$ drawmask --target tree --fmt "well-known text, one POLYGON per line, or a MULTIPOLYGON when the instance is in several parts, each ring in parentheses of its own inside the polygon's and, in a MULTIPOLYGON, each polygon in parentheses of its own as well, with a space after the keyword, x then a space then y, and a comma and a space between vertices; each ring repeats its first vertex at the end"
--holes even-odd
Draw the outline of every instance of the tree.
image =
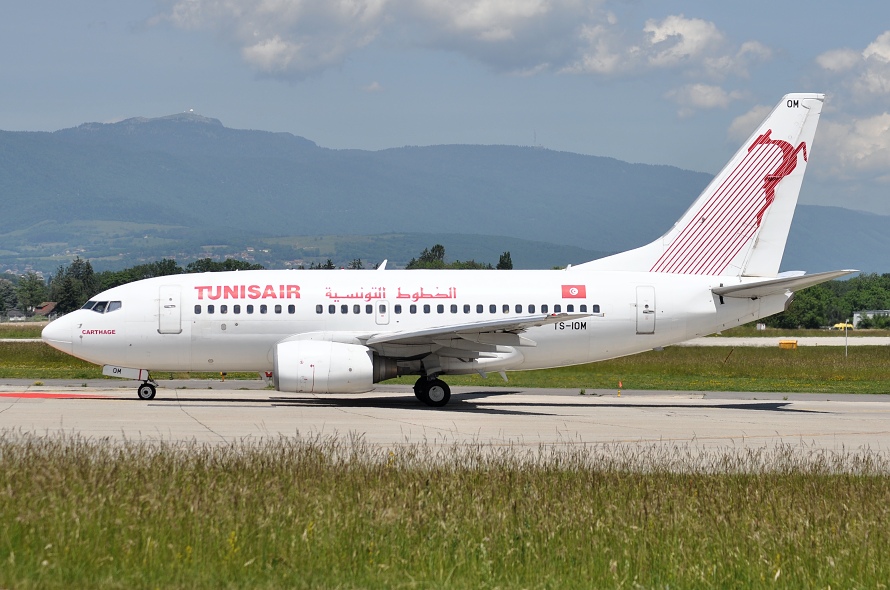
POLYGON ((241 270, 261 270, 264 268, 262 265, 250 263, 244 261, 228 258, 221 262, 214 261, 210 258, 205 258, 186 265, 185 273, 215 272, 241 270))
POLYGON ((445 248, 440 244, 436 244, 430 249, 425 248, 417 259, 412 258, 406 266, 407 269, 441 269, 446 267, 444 260, 445 254, 445 248))
POLYGON ((353 259, 346 268, 358 270, 365 268, 364 267, 361 259, 353 259))
POLYGON ((510 252, 506 250, 500 257, 496 268, 500 270, 513 270, 513 265, 510 252))
POLYGON ((18 302, 19 306, 26 314, 33 313, 34 308, 42 302, 47 300, 48 291, 44 280, 38 275, 32 271, 21 277, 16 292, 18 302))
POLYGON ((17 299, 15 285, 7 279, 0 279, 0 313, 4 313, 9 310, 14 309, 17 303, 17 299))
POLYGON ((55 276, 51 279, 49 287, 49 298, 57 303, 56 309, 61 313, 67 313, 75 310, 82 306, 91 296, 99 292, 99 282, 94 274, 90 261, 77 258, 67 266, 60 266, 55 276))

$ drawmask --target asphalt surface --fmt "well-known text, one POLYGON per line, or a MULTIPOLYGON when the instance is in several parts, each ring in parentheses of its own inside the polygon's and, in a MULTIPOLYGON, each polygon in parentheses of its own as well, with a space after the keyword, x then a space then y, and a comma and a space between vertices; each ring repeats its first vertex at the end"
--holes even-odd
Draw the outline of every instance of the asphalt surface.
POLYGON ((442 409, 428 408, 416 400, 408 386, 389 386, 368 394, 348 395, 290 394, 269 390, 262 381, 165 381, 153 401, 139 401, 134 391, 137 384, 110 380, 91 382, 55 381, 37 385, 27 380, 0 380, 0 431, 47 435, 62 433, 117 440, 153 440, 225 443, 292 435, 359 436, 371 444, 393 447, 413 443, 445 444, 462 443, 522 446, 597 444, 685 445, 700 449, 768 448, 783 444, 804 448, 843 451, 867 450, 890 456, 890 395, 796 394, 644 391, 588 390, 581 396, 579 390, 454 387, 451 403, 442 409))

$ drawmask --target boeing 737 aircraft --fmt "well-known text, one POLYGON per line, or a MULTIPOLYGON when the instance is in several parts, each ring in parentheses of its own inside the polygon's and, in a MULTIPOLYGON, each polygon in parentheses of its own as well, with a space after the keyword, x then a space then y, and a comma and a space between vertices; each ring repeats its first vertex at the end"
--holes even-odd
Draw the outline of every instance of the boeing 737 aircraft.
POLYGON ((778 273, 824 98, 823 94, 788 94, 782 100, 668 233, 646 246, 562 270, 519 271, 441 270, 385 270, 324 271, 270 270, 177 275, 148 279, 110 289, 96 296, 82 308, 52 322, 42 331, 43 340, 53 347, 103 367, 103 374, 142 381, 137 396, 150 401, 157 391, 149 371, 259 371, 272 378, 279 392, 354 393, 373 390, 375 383, 401 375, 419 375, 414 390, 418 399, 429 406, 444 406, 450 399, 450 387, 439 377, 450 374, 482 374, 563 366, 603 360, 662 347, 750 322, 785 310, 795 291, 856 271, 847 270, 808 275, 801 272, 778 273))

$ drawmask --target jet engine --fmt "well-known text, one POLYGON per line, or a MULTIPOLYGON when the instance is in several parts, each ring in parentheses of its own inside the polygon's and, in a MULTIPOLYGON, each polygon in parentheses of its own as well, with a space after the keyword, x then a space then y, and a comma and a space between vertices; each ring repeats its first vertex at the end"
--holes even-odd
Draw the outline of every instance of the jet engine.
POLYGON ((366 346, 327 341, 305 340, 296 340, 277 344, 273 355, 275 388, 279 391, 301 393, 358 393, 371 390, 374 383, 397 376, 398 370, 394 360, 379 356, 366 346))

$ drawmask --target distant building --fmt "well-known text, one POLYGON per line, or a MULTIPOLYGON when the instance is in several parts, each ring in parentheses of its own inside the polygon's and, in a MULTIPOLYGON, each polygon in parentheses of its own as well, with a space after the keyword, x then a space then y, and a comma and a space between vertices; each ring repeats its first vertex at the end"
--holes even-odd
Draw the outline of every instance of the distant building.
POLYGON ((880 317, 890 317, 890 310, 866 310, 853 313, 853 327, 858 329, 860 321, 864 318, 874 319, 880 317))
POLYGON ((25 321, 26 317, 24 313, 17 309, 7 310, 8 321, 12 322, 17 321, 25 321))
POLYGON ((42 316, 47 318, 52 319, 58 315, 55 311, 57 304, 56 302, 43 302, 36 306, 33 314, 36 316, 42 316))

